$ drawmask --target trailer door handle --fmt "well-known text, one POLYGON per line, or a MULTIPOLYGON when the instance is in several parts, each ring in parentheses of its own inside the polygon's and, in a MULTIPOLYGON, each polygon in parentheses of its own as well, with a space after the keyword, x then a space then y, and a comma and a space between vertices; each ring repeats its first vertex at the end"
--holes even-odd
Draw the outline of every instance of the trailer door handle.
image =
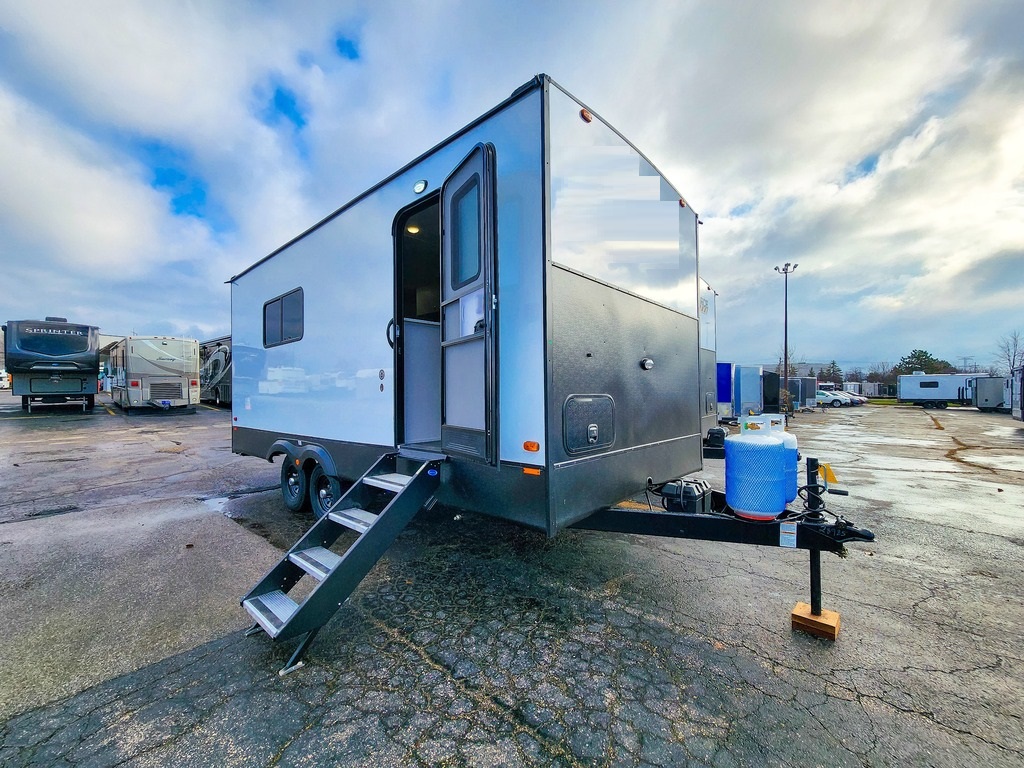
POLYGON ((392 336, 392 329, 395 328, 395 321, 393 317, 389 322, 386 329, 386 336, 389 346, 393 349, 395 345, 394 340, 392 336))

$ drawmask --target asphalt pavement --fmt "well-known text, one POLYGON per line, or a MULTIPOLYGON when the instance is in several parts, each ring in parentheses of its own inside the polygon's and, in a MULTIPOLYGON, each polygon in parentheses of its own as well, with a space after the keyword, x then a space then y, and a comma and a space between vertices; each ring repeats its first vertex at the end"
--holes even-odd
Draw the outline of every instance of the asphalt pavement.
MULTIPOLYGON (((28 415, 4 404, 0 393, 0 644, 0 765, 8 766, 535 766, 947 766, 1024 764, 1024 425, 998 413, 873 406, 797 415, 792 425, 803 453, 831 463, 849 497, 829 497, 829 507, 877 533, 875 543, 850 545, 845 559, 823 554, 824 605, 843 616, 839 639, 833 643, 790 630, 789 610, 809 597, 807 552, 570 530, 552 539, 498 520, 439 507, 420 513, 313 644, 301 671, 277 676, 294 646, 242 635, 249 622, 237 601, 313 519, 284 511, 276 490, 278 466, 230 453, 230 413, 201 406, 194 415, 125 416, 114 407, 86 415, 56 410, 28 415)), ((723 462, 708 460, 704 475, 721 488, 723 462)))

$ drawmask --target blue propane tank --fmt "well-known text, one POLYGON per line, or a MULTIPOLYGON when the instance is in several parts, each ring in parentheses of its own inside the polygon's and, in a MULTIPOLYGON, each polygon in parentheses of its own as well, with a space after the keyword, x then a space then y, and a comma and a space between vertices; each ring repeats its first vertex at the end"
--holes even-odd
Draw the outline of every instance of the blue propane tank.
POLYGON ((786 465, 787 456, 784 442, 779 432, 773 432, 769 417, 749 417, 740 420, 740 433, 725 438, 725 483, 727 504, 740 516, 758 520, 773 520, 786 508, 786 465))

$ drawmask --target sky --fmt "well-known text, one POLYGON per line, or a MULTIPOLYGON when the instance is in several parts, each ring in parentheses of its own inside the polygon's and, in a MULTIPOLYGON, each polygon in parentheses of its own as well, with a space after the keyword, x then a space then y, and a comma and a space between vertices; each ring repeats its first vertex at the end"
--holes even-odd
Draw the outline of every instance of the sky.
POLYGON ((547 73, 630 139, 700 213, 700 271, 717 293, 718 359, 753 364, 779 360, 783 349, 784 280, 773 267, 798 263, 787 283, 790 358, 837 362, 847 370, 894 362, 918 348, 955 363, 986 367, 994 361, 999 339, 1024 327, 1024 9, 1018 0, 943 2, 739 2, 388 0, 303 2, 0 0, 0 320, 61 316, 101 327, 101 333, 213 337, 230 332, 230 291, 226 281, 488 110, 538 73, 547 73))

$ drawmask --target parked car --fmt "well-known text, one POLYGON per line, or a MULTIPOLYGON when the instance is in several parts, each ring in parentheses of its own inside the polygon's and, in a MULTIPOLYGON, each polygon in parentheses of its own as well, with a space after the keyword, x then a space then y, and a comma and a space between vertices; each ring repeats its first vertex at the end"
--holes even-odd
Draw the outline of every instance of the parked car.
POLYGON ((837 391, 831 391, 817 390, 816 395, 816 403, 820 406, 829 406, 837 408, 849 404, 848 399, 842 397, 842 393, 837 391))
POLYGON ((866 396, 854 392, 844 391, 844 395, 845 394, 855 401, 854 405, 855 404, 865 404, 870 400, 866 396))

